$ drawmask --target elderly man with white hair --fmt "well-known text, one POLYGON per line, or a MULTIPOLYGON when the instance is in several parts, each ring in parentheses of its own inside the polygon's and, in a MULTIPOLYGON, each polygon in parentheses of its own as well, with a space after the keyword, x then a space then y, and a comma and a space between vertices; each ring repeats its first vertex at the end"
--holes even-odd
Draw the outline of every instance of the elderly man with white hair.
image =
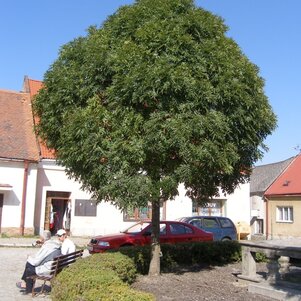
POLYGON ((67 233, 64 229, 61 229, 57 231, 57 235, 60 242, 61 240, 62 244, 61 251, 63 255, 65 255, 76 251, 76 247, 72 240, 68 238, 67 233))
POLYGON ((33 284, 33 279, 27 277, 37 275, 42 276, 46 276, 50 275, 50 269, 54 258, 61 255, 61 242, 57 239, 50 239, 50 234, 46 230, 41 237, 44 242, 38 252, 33 256, 29 256, 27 260, 23 274, 21 278, 24 282, 17 282, 16 285, 19 289, 24 290, 23 294, 29 294, 32 292, 33 284))
POLYGON ((41 247, 42 244, 46 241, 50 239, 51 239, 51 232, 48 230, 44 230, 43 234, 39 236, 41 237, 33 243, 32 246, 37 247, 41 247))

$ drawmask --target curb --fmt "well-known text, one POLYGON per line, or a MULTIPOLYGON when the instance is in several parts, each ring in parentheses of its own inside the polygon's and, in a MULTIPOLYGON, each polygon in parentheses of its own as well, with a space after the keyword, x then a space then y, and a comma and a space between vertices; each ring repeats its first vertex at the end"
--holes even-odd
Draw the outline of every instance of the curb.
POLYGON ((29 247, 33 248, 35 247, 31 244, 13 243, 0 243, 0 247, 29 247))

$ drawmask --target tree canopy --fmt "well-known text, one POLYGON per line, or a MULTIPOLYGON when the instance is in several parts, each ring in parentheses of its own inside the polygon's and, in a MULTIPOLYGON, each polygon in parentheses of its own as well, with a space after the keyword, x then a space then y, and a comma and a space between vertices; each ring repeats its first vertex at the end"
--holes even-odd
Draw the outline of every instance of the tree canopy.
POLYGON ((233 39, 227 37, 227 27, 221 18, 196 6, 192 0, 136 0, 135 4, 122 7, 107 19, 101 26, 89 28, 86 36, 78 38, 61 47, 58 58, 44 75, 44 87, 37 96, 34 103, 35 112, 40 118, 38 132, 57 153, 58 158, 67 169, 69 175, 80 181, 85 189, 89 191, 99 200, 108 200, 122 208, 145 205, 147 201, 168 200, 177 195, 179 182, 184 184, 191 199, 200 201, 218 194, 218 187, 231 194, 237 185, 248 180, 248 171, 262 155, 265 149, 264 140, 276 128, 276 118, 264 93, 264 81, 260 76, 258 67, 247 58, 233 39))

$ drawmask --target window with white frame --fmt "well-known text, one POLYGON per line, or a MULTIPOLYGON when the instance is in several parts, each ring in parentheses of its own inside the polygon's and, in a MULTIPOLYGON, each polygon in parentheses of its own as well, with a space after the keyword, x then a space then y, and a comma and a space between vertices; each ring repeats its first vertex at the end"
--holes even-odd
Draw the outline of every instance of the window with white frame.
POLYGON ((293 222, 293 207, 286 207, 278 206, 276 210, 277 210, 276 214, 277 218, 277 222, 293 222))

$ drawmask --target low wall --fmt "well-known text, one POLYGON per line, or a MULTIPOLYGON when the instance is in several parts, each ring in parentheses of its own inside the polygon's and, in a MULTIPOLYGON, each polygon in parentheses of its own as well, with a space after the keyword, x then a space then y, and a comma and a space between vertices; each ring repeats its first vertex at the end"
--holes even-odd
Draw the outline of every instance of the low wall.
POLYGON ((274 245, 263 241, 261 242, 242 241, 240 243, 242 247, 242 273, 239 278, 255 282, 261 282, 263 277, 259 277, 256 271, 256 253, 260 252, 265 254, 269 260, 267 264, 268 270, 267 280, 275 283, 283 278, 283 275, 289 271, 289 264, 290 258, 294 258, 301 259, 301 247, 285 245, 285 242, 280 245, 274 245))

